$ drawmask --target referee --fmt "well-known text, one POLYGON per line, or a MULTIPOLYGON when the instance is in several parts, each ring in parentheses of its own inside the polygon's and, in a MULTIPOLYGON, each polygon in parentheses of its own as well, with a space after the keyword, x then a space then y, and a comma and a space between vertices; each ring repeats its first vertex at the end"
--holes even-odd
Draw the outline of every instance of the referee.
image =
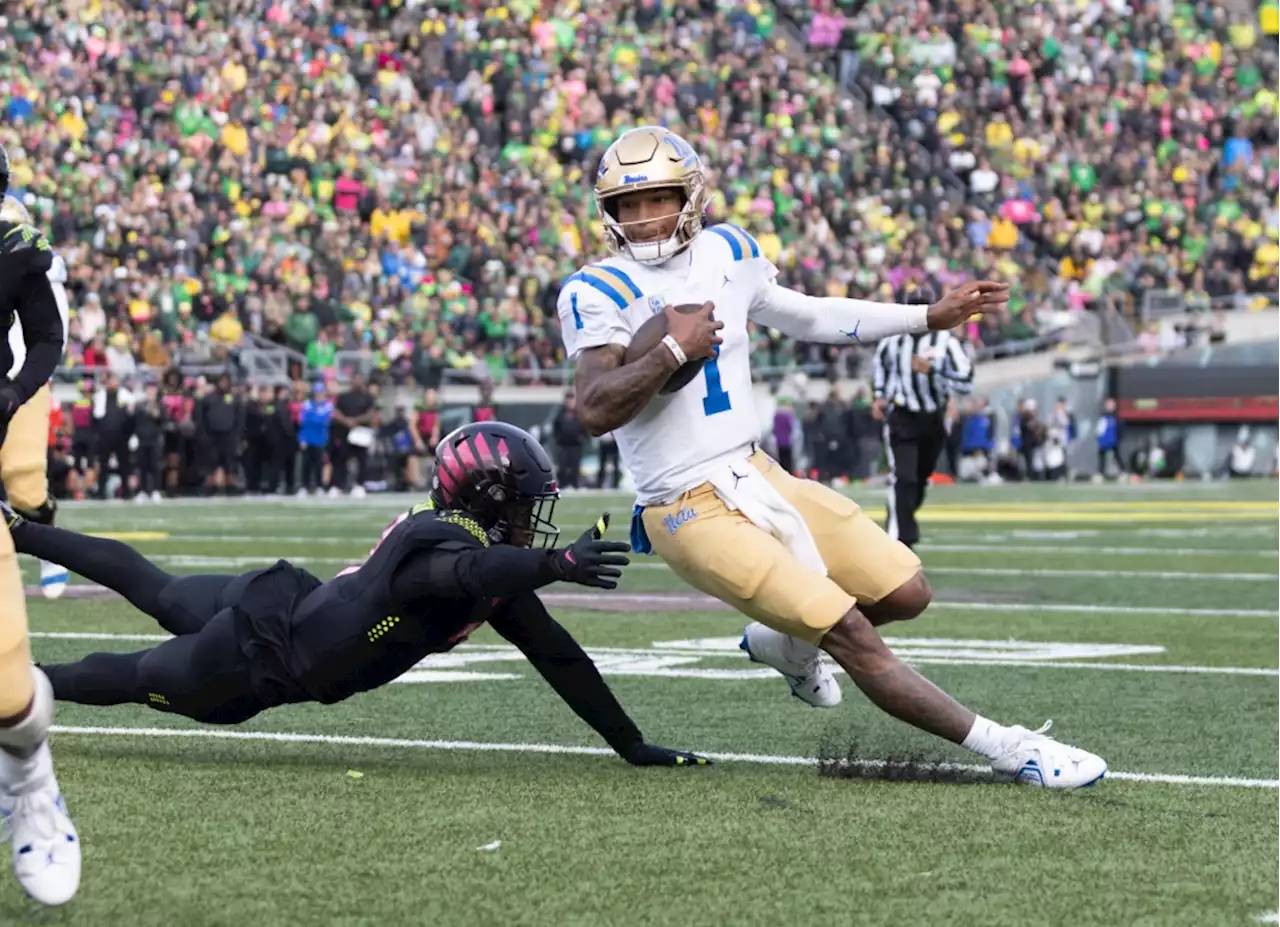
MULTIPOLYGON (((973 369, 961 342, 947 330, 892 336, 879 341, 874 358, 874 416, 883 421, 883 437, 890 471, 886 528, 888 535, 913 548, 920 538, 915 513, 923 502, 928 481, 947 439, 944 417, 949 396, 953 393, 968 394, 972 388, 973 369)), ((919 289, 907 292, 899 302, 917 304, 932 302, 931 293, 919 289)))

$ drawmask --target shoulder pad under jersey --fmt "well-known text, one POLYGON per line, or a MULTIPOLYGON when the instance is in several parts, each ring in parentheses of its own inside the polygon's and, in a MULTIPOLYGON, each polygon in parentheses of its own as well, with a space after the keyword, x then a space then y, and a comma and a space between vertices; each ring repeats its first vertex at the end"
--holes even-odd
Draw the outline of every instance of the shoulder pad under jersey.
POLYGON ((49 243, 42 233, 32 225, 0 221, 0 259, 4 259, 7 264, 13 261, 26 261, 26 271, 48 272, 53 263, 53 252, 49 243))
POLYGON ((601 262, 585 266, 564 281, 563 287, 567 288, 572 284, 577 284, 589 291, 597 298, 606 302, 620 310, 625 310, 630 304, 643 297, 643 293, 626 270, 601 262))
POLYGON ((715 245, 724 250, 732 261, 738 262, 761 257, 761 251, 757 242, 750 234, 738 226, 725 222, 721 222, 704 229, 700 237, 705 237, 715 245))
POLYGON ((458 540, 465 537, 481 546, 489 547, 489 540, 487 532, 469 513, 459 510, 437 510, 429 499, 413 507, 410 511, 411 516, 425 515, 427 537, 434 537, 438 531, 439 540, 458 540))

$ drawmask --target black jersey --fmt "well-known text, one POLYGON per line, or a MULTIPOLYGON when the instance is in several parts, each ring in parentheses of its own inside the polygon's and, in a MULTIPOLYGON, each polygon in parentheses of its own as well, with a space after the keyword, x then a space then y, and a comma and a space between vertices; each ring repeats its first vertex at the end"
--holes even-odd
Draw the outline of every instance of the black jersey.
POLYGON ((63 353, 65 342, 65 329, 48 273, 53 266, 54 254, 46 238, 31 225, 0 220, 0 379, 8 375, 15 362, 8 334, 16 322, 20 322, 26 353, 22 370, 11 379, 18 391, 20 400, 24 402, 49 380, 63 353))
POLYGON ((303 597, 292 608, 284 628, 286 666, 292 679, 310 699, 329 704, 385 684, 406 672, 426 655, 450 650, 493 614, 501 599, 419 594, 414 599, 398 601, 392 586, 398 571, 412 560, 414 570, 428 569, 432 551, 488 547, 485 531, 463 512, 437 512, 424 503, 399 518, 387 530, 364 564, 342 573, 303 597))

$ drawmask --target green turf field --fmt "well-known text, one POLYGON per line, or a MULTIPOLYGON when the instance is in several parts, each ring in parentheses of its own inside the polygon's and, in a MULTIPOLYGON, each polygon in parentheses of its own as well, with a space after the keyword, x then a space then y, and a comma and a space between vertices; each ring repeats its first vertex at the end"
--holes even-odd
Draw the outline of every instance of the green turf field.
MULTIPOLYGON (((822 779, 811 758, 852 749, 863 758, 921 754, 964 761, 967 756, 882 716, 846 681, 846 703, 827 713, 803 706, 772 671, 749 664, 736 647, 743 620, 695 597, 654 560, 642 558, 616 595, 549 589, 553 610, 578 637, 651 740, 721 756, 711 769, 634 770, 612 756, 511 650, 486 630, 456 652, 428 661, 400 683, 332 707, 283 707, 239 728, 211 729, 147 709, 59 707, 55 761, 85 846, 82 892, 67 910, 42 912, 0 878, 0 924, 193 927, 563 925, 1251 925, 1277 909, 1277 485, 937 488, 922 515, 935 602, 924 618, 884 629, 898 650, 973 709, 1010 724, 1055 720, 1054 734, 1105 755, 1114 774, 1093 790, 1063 795, 1010 787, 822 779)), ((66 506, 63 526, 126 537, 174 571, 231 572, 287 556, 326 576, 361 558, 406 499, 352 502, 246 501, 66 506)), ((37 658, 64 661, 98 649, 140 649, 160 629, 116 598, 69 596, 55 603, 29 599, 37 658)), ((617 516, 612 535, 625 538, 628 498, 581 495, 562 501, 557 520, 574 535, 607 505, 617 516)), ((854 493, 878 513, 879 495, 854 493)))

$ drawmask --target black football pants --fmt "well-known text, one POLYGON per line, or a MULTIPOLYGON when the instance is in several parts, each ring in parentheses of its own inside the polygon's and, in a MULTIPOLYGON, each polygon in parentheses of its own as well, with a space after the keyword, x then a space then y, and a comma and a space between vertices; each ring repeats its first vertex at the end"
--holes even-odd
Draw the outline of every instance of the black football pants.
POLYGON ((923 503, 930 476, 946 443, 947 434, 942 413, 913 412, 906 409, 892 408, 884 426, 886 451, 890 473, 887 506, 886 532, 892 537, 912 548, 920 540, 916 513, 923 503))
POLYGON ((237 601, 252 574, 175 576, 164 571, 123 543, 27 522, 13 531, 17 550, 61 565, 91 581, 116 591, 176 637, 151 649, 133 653, 97 653, 70 664, 41 664, 51 681, 56 699, 92 705, 141 704, 208 723, 225 724, 243 722, 267 707, 253 691, 250 663, 242 648, 235 612, 229 606, 237 601))

